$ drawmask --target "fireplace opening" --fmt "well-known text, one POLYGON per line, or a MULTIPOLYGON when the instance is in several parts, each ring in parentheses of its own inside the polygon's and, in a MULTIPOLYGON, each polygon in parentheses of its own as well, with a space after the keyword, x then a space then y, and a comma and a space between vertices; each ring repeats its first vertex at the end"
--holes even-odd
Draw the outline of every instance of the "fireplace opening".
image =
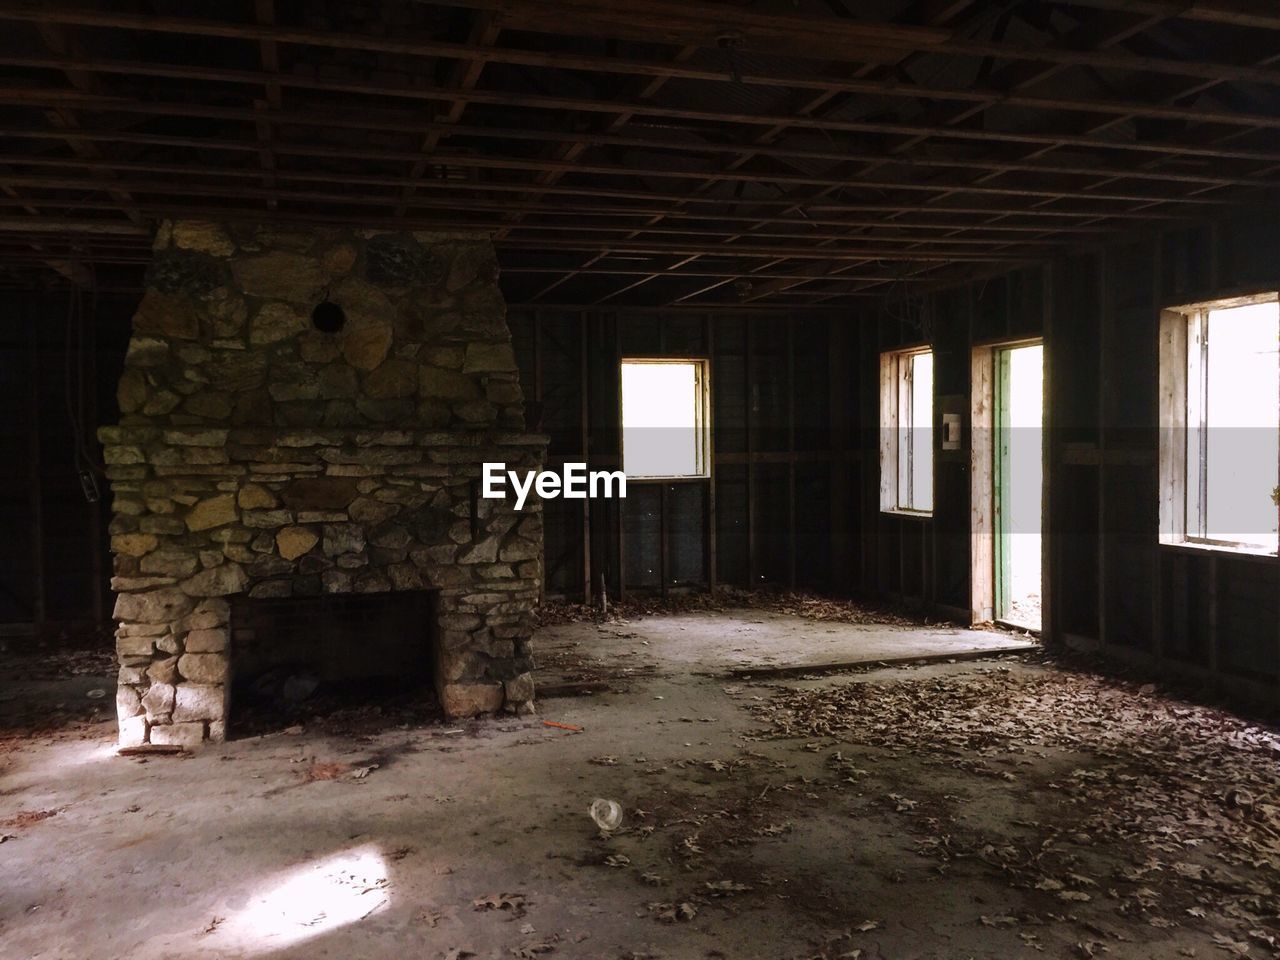
POLYGON ((303 722, 340 725, 345 729, 385 726, 389 722, 424 722, 440 718, 440 707, 433 682, 438 628, 438 590, 409 591, 278 598, 235 597, 230 602, 231 694, 228 732, 233 736, 251 736, 303 722))

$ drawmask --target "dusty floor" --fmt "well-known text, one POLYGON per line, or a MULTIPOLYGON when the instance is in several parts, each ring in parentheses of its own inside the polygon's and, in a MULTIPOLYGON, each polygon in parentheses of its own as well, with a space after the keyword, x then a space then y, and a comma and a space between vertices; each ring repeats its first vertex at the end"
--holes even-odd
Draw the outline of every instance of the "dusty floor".
POLYGON ((719 634, 730 653, 749 616, 704 615, 545 628, 542 645, 556 669, 601 675, 614 662, 613 693, 545 700, 538 718, 385 729, 356 739, 307 731, 228 743, 187 759, 114 757, 110 723, 72 720, 60 731, 8 737, 0 746, 0 957, 9 958, 359 957, 484 958, 920 958, 1273 956, 1280 871, 1280 737, 1227 715, 1162 697, 1152 689, 1016 660, 988 660, 765 682, 726 677, 720 654, 698 657, 689 636, 719 634), (586 813, 594 797, 618 799, 626 812, 621 830, 603 837, 586 813))

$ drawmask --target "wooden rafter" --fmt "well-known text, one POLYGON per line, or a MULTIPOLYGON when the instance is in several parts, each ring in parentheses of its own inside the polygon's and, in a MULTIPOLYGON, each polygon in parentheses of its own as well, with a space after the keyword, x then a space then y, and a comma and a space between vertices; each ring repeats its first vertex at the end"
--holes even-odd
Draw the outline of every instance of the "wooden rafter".
POLYGON ((916 0, 897 23, 831 15, 832 6, 800 0, 794 14, 763 14, 748 5, 671 0, 401 0, 396 30, 348 28, 378 10, 359 11, 340 31, 268 0, 221 18, 159 16, 23 0, 0 0, 0 20, 30 24, 49 41, 45 52, 15 44, 0 60, 9 77, 0 89, 1 146, 0 251, 20 262, 40 244, 70 246, 103 263, 143 263, 149 223, 164 216, 397 225, 415 229, 445 224, 490 231, 526 298, 584 298, 581 302, 714 303, 730 287, 745 302, 823 302, 1032 261, 1129 227, 1206 219, 1280 189, 1280 55, 1262 56, 1256 33, 1280 28, 1280 15, 1251 0, 1045 2, 1006 35, 1018 4, 916 0), (1196 44, 1162 26, 1171 20, 1214 24, 1214 42, 1236 29, 1240 46, 1196 44), (223 60, 183 55, 186 37, 229 52, 223 60))

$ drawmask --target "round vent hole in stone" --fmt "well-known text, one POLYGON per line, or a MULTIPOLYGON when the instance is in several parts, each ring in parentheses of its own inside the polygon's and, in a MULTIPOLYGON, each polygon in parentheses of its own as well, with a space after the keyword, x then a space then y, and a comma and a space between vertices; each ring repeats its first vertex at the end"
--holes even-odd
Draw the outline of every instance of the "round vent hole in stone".
POLYGON ((314 308, 311 315, 313 324, 316 329, 325 333, 336 333, 342 329, 346 321, 345 313, 340 305, 325 299, 314 308))

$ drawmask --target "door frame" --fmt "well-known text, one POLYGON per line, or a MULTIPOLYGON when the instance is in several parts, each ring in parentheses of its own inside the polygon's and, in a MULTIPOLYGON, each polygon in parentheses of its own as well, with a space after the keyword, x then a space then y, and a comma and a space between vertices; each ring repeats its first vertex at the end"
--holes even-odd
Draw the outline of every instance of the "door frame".
MULTIPOLYGON (((973 347, 971 361, 970 449, 971 453, 971 618, 974 623, 996 623, 1001 579, 996 566, 1001 560, 997 483, 1001 475, 997 441, 1001 369, 1007 381, 1007 365, 1000 362, 1001 354, 1015 348, 1044 345, 1043 336, 981 342, 973 347)), ((1045 519, 1044 510, 1047 500, 1042 489, 1042 533, 1045 519)), ((1047 460, 1042 449, 1045 483, 1048 477, 1047 460)), ((1048 410, 1046 397, 1045 416, 1047 421, 1048 410)), ((1042 567, 1042 580, 1048 572, 1042 567)))

